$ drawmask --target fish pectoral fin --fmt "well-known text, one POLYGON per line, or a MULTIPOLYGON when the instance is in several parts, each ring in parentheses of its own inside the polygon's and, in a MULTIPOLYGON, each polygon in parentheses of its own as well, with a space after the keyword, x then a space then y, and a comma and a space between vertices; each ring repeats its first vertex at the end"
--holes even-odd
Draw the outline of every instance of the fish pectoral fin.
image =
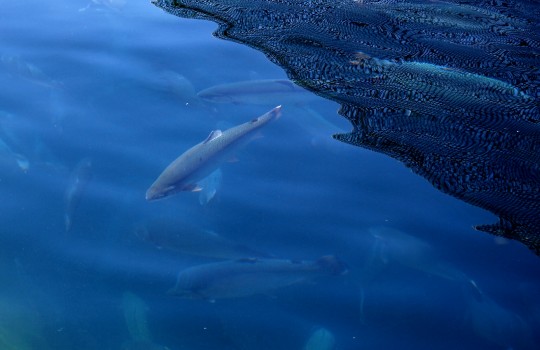
POLYGON ((247 258, 240 258, 236 260, 237 262, 246 263, 255 263, 260 259, 256 258, 249 257, 247 258))
POLYGON ((218 129, 210 132, 209 136, 203 141, 203 144, 205 144, 221 136, 222 135, 222 131, 218 129))
POLYGON ((189 184, 184 187, 184 191, 193 192, 198 192, 202 191, 203 188, 197 184, 189 184))

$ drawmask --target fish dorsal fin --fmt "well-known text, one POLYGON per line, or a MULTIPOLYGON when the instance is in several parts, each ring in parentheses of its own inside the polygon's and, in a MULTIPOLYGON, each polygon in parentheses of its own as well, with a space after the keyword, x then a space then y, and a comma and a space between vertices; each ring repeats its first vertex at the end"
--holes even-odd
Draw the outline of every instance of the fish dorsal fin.
POLYGON ((222 131, 218 129, 219 130, 214 130, 210 132, 209 136, 203 141, 203 144, 205 144, 221 136, 222 135, 222 131))

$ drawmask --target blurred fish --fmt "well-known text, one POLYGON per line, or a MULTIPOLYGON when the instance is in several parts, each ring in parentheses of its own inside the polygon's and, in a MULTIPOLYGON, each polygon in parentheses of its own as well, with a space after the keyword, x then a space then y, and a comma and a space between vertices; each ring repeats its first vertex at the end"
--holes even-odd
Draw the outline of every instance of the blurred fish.
POLYGON ((22 172, 27 172, 30 166, 29 160, 23 155, 19 153, 14 152, 8 144, 0 137, 0 156, 5 157, 7 161, 15 163, 19 168, 22 172))
POLYGON ((300 87, 289 80, 283 79, 271 79, 267 80, 257 80, 243 81, 227 84, 217 85, 200 91, 196 96, 208 102, 217 103, 249 104, 258 105, 272 105, 279 101, 281 104, 300 104, 313 99, 316 95, 300 87))
POLYGON ((249 296, 263 293, 325 275, 338 275, 346 272, 346 266, 334 256, 325 256, 315 261, 296 261, 277 259, 260 259, 250 258, 200 265, 185 269, 179 273, 175 287, 168 292, 172 294, 188 298, 213 300, 223 298, 232 298, 249 296))
POLYGON ((199 202, 201 205, 205 205, 209 203, 214 197, 216 193, 219 189, 221 185, 222 177, 222 171, 218 168, 208 176, 199 182, 199 185, 202 189, 199 194, 199 202))
POLYGON ((168 350, 167 347, 156 344, 152 342, 149 328, 148 327, 147 315, 148 307, 142 299, 133 293, 128 291, 123 293, 122 300, 122 309, 124 317, 131 339, 122 345, 122 350, 168 350))
POLYGON ((158 73, 154 79, 154 85, 157 90, 171 93, 187 106, 201 103, 196 93, 196 91, 192 83, 184 76, 172 70, 165 70, 158 73))
POLYGON ((150 341, 150 332, 147 323, 147 314, 148 308, 145 302, 139 297, 133 293, 128 291, 123 293, 122 298, 122 309, 125 322, 132 340, 139 341, 150 341))
POLYGON ((234 259, 252 257, 269 257, 269 255, 229 240, 215 233, 198 229, 190 225, 176 221, 170 221, 156 220, 137 228, 135 233, 139 238, 156 246, 156 247, 178 252, 184 254, 222 259, 234 259))
POLYGON ((324 328, 320 328, 315 330, 310 337, 306 343, 303 349, 306 350, 331 350, 335 348, 335 339, 332 333, 328 330, 324 328))
POLYGON ((59 82, 54 80, 45 74, 43 71, 33 64, 24 61, 17 55, 4 54, 0 56, 0 62, 3 67, 12 75, 26 80, 38 85, 50 88, 57 88, 63 85, 59 82))
POLYGON ((64 215, 66 232, 70 232, 72 225, 72 221, 73 215, 80 201, 82 194, 83 194, 87 184, 92 176, 92 164, 90 159, 85 158, 80 161, 72 172, 68 186, 65 193, 65 211, 64 215))
POLYGON ((462 272, 443 261, 441 261, 432 246, 423 240, 395 229, 387 227, 372 227, 368 231, 376 240, 374 245, 370 263, 373 265, 378 258, 384 264, 394 262, 406 267, 449 280, 474 284, 475 283, 462 272))
POLYGON ((532 328, 527 324, 523 318, 516 313, 502 306, 483 292, 478 287, 468 289, 465 294, 468 306, 467 317, 473 330, 477 335, 494 345, 508 349, 538 349, 534 344, 532 328))
POLYGON ((221 130, 215 130, 211 132, 207 139, 186 151, 170 164, 159 176, 146 192, 146 199, 150 201, 166 197, 182 191, 200 191, 202 188, 199 184, 201 180, 208 176, 230 157, 231 152, 250 140, 255 131, 281 115, 281 106, 278 106, 265 114, 248 122, 229 129, 222 132, 221 130))

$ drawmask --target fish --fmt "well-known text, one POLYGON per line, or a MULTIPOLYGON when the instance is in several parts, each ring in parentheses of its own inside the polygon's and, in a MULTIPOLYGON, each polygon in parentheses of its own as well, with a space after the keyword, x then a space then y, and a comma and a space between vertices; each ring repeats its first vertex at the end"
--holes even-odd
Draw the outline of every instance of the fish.
POLYGON ((146 192, 146 200, 150 201, 170 196, 183 191, 197 192, 201 190, 200 181, 205 178, 213 172, 224 162, 230 158, 232 152, 250 140, 257 130, 271 121, 277 119, 281 114, 281 106, 277 106, 270 111, 250 121, 224 131, 218 130, 213 130, 204 141, 192 147, 177 158, 170 164, 166 168, 152 184, 146 192))
POLYGON ((535 349, 533 331, 528 322, 523 319, 519 314, 505 306, 500 304, 489 296, 477 286, 474 288, 464 289, 465 297, 467 304, 467 316, 468 324, 477 335, 491 345, 501 348, 508 349, 535 349))
POLYGON ((72 221, 73 215, 80 201, 82 194, 83 194, 87 184, 90 180, 92 176, 92 161, 88 158, 83 158, 77 165, 72 172, 70 181, 64 196, 65 205, 64 220, 66 233, 70 231, 72 226, 72 221))
POLYGON ((97 10, 106 9, 114 11, 119 11, 123 9, 127 2, 127 0, 91 0, 88 4, 88 5, 84 7, 79 9, 78 11, 81 12, 85 11, 91 8, 96 7, 97 10))
POLYGON ((168 347, 156 344, 152 341, 147 318, 148 307, 144 301, 138 296, 131 292, 125 291, 122 297, 122 309, 127 328, 131 339, 123 343, 122 350, 169 350, 168 347))
POLYGON ((211 231, 206 231, 185 223, 175 220, 155 220, 142 225, 137 225, 135 231, 135 235, 140 239, 153 245, 158 248, 189 255, 228 260, 251 257, 270 257, 270 255, 250 248, 246 246, 227 239, 216 233, 211 231))
POLYGON ((217 299, 245 297, 264 293, 312 279, 320 276, 331 275, 340 275, 347 272, 346 265, 333 255, 322 257, 315 261, 295 261, 283 259, 270 259, 248 258, 199 265, 187 268, 179 273, 176 284, 168 293, 174 295, 191 299, 202 299, 212 301, 217 299))
POLYGON ((324 328, 318 328, 312 333, 310 337, 307 341, 303 349, 306 350, 331 350, 335 348, 335 338, 333 334, 328 330, 324 328))
POLYGON ((21 171, 25 173, 29 170, 30 162, 27 157, 19 153, 13 151, 9 145, 0 137, 0 157, 5 157, 10 163, 14 164, 16 163, 18 167, 21 171))
POLYGON ((199 98, 207 102, 216 103, 248 104, 255 105, 273 105, 275 101, 279 101, 283 104, 300 104, 318 97, 316 95, 302 88, 291 81, 286 79, 268 79, 264 80, 252 80, 216 85, 200 91, 196 94, 199 98))
POLYGON ((370 264, 376 264, 377 259, 381 261, 384 265, 391 263, 396 263, 411 269, 423 272, 429 275, 436 276, 447 280, 474 285, 474 281, 461 271, 440 259, 436 251, 428 242, 399 230, 388 227, 371 227, 368 232, 375 238, 370 264))
POLYGON ((122 294, 122 309, 127 327, 132 340, 139 341, 150 341, 150 333, 147 322, 147 317, 148 307, 144 301, 138 296, 131 292, 127 291, 122 294))
POLYGON ((25 80, 40 86, 48 88, 58 88, 62 87, 62 83, 53 79, 48 76, 39 68, 34 64, 24 61, 19 55, 5 54, 0 55, 0 64, 11 74, 19 78, 25 79, 25 80))

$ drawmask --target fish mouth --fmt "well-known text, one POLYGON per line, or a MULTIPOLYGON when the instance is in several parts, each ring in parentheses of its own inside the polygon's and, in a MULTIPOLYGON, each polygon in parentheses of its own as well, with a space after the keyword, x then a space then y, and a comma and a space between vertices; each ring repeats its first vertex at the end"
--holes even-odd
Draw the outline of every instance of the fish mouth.
POLYGON ((143 198, 150 202, 164 197, 162 194, 153 192, 153 191, 148 190, 143 198))
POLYGON ((154 191, 156 190, 151 187, 146 191, 145 198, 148 201, 154 201, 162 198, 165 197, 165 194, 160 192, 154 191))

